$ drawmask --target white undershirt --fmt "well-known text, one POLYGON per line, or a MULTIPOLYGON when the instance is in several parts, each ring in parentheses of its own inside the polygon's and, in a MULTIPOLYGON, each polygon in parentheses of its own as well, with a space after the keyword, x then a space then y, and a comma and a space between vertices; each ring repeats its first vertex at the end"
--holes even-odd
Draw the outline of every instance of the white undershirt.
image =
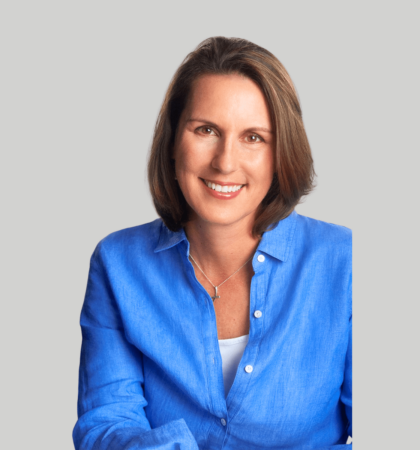
POLYGON ((222 360, 223 377, 225 393, 225 398, 226 398, 234 380, 240 360, 241 360, 242 356, 249 339, 249 334, 235 338, 220 340, 218 341, 222 360))

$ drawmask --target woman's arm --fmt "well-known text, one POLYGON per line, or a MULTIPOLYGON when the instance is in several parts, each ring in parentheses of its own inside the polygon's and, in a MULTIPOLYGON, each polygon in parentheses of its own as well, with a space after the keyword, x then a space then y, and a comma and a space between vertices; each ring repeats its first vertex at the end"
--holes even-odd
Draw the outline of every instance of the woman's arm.
MULTIPOLYGON (((348 431, 348 436, 353 437, 352 430, 352 315, 349 320, 348 335, 348 344, 344 372, 344 377, 341 391, 340 400, 343 404, 348 422, 347 433, 348 431)), ((352 450, 352 443, 350 444, 341 444, 318 448, 315 450, 352 450)), ((350 275, 349 288, 348 290, 349 294, 349 302, 352 303, 352 278, 350 275)))
MULTIPOLYGON (((348 429, 348 433, 351 438, 353 436, 352 427, 352 318, 350 318, 349 329, 349 341, 345 367, 344 378, 341 395, 341 400, 344 405, 347 417, 349 422, 348 429)), ((349 449, 353 447, 345 447, 349 449)))
MULTIPOLYGON (((348 421, 348 426, 347 430, 350 437, 352 437, 352 318, 350 318, 349 327, 349 340, 345 366, 344 377, 340 399, 344 406, 346 414, 348 421)), ((339 444, 341 445, 336 445, 319 448, 315 450, 352 450, 352 444, 339 444)))
POLYGON ((144 378, 141 352, 126 339, 119 312, 113 293, 102 264, 99 244, 92 257, 86 293, 81 315, 82 343, 79 377, 78 420, 73 431, 75 450, 105 450, 170 449, 198 450, 197 444, 184 419, 176 420, 152 430, 143 408, 147 405, 143 391, 144 378))

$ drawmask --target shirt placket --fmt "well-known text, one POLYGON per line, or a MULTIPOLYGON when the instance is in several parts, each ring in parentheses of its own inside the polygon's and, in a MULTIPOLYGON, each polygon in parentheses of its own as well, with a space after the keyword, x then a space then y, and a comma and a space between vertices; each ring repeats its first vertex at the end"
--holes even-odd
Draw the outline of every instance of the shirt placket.
POLYGON ((261 340, 263 335, 264 319, 264 310, 267 290, 268 270, 268 262, 264 255, 257 251, 253 259, 253 263, 254 275, 251 282, 250 297, 250 330, 248 342, 238 367, 234 382, 226 399, 228 416, 230 423, 239 411, 248 390, 250 383, 258 368, 258 356, 261 340))
POLYGON ((186 258, 185 264, 193 286, 195 295, 197 299, 201 318, 201 325, 204 347, 204 354, 206 371, 205 376, 207 380, 208 393, 210 401, 209 406, 210 412, 214 419, 210 425, 209 430, 213 446, 221 448, 226 435, 227 429, 228 417, 226 403, 224 396, 224 390, 222 364, 218 342, 216 317, 212 299, 202 285, 197 280, 194 269, 188 257, 189 249, 189 244, 186 240, 186 254, 182 255, 186 258))
POLYGON ((189 244, 187 240, 187 265, 193 284, 196 288, 202 320, 202 328, 207 376, 211 410, 214 420, 209 430, 213 443, 217 440, 219 445, 222 446, 230 423, 238 412, 245 396, 255 368, 257 361, 260 343, 263 334, 264 308, 267 289, 267 269, 268 261, 262 253, 257 251, 253 259, 254 274, 251 282, 250 299, 250 334, 248 343, 238 367, 234 382, 227 397, 224 396, 224 389, 222 363, 218 341, 216 317, 212 299, 204 288, 198 281, 195 275, 194 269, 188 258, 189 244))

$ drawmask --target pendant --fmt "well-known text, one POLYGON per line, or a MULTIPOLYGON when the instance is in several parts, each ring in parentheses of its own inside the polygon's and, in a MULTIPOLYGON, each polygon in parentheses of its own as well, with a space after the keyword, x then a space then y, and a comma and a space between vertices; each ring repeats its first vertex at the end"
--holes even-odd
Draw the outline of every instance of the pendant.
POLYGON ((214 300, 219 298, 221 297, 217 295, 217 287, 213 287, 215 288, 215 296, 210 297, 213 299, 213 303, 214 301, 214 300))

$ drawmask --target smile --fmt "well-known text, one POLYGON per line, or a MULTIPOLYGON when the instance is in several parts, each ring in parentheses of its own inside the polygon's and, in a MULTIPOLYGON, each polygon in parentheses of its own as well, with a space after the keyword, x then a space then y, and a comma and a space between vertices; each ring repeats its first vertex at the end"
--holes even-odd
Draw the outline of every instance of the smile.
POLYGON ((220 184, 210 180, 200 179, 203 183, 204 187, 208 194, 220 200, 230 200, 236 198, 242 192, 245 185, 230 183, 232 184, 220 184))
POLYGON ((217 184, 213 182, 202 179, 203 182, 211 189, 218 192, 227 193, 236 192, 240 190, 244 185, 232 185, 234 184, 228 185, 223 185, 217 184))

